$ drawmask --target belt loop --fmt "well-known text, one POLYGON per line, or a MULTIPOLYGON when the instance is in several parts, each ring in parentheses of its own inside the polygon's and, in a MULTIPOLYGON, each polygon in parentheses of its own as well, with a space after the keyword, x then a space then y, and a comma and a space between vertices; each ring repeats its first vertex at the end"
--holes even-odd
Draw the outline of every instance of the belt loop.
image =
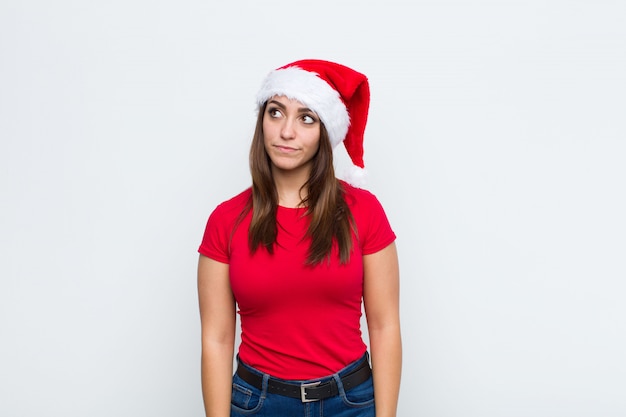
POLYGON ((262 373, 263 378, 262 381, 262 390, 261 394, 262 398, 265 398, 266 397, 268 392, 269 392, 269 383, 270 375, 266 373, 262 373))

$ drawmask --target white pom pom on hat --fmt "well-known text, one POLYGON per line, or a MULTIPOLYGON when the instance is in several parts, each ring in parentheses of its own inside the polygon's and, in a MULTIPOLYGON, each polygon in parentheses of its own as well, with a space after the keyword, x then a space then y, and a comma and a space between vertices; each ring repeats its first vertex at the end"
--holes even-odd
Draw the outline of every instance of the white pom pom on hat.
POLYGON ((366 76, 344 65, 322 60, 308 59, 293 62, 270 72, 264 80, 256 98, 259 107, 273 96, 284 96, 299 101, 317 113, 327 130, 332 147, 335 148, 339 143, 343 143, 354 166, 347 175, 345 180, 355 186, 362 186, 365 175, 363 157, 363 142, 369 107, 370 97, 369 85, 366 76))

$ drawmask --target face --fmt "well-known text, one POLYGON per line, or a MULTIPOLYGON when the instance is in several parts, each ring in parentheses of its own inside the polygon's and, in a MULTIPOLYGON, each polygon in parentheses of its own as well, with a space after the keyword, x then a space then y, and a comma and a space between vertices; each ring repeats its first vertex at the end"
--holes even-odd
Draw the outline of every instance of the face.
POLYGON ((317 114, 298 101, 289 99, 283 96, 274 96, 268 100, 263 119, 263 129, 265 150, 270 157, 274 173, 301 173, 308 176, 313 158, 319 149, 320 133, 320 120, 317 114))

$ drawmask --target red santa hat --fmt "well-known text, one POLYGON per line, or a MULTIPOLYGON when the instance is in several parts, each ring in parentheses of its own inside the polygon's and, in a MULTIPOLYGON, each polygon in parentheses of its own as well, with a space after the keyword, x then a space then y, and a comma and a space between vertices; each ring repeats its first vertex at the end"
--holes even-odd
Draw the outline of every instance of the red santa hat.
POLYGON ((267 75, 257 96, 257 105, 261 106, 272 97, 278 95, 299 101, 315 112, 324 124, 333 148, 343 142, 354 167, 346 176, 345 180, 355 185, 362 185, 364 174, 363 149, 363 138, 368 115, 370 96, 369 85, 366 76, 348 67, 328 61, 308 59, 294 62, 274 70, 267 75))

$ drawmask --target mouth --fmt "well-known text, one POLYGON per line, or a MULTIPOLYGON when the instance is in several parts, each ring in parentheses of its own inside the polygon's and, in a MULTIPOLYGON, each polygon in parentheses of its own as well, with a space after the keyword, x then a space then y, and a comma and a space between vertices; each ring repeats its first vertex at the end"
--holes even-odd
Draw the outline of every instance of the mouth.
POLYGON ((297 151, 297 149, 292 147, 281 145, 273 145, 274 147, 275 148, 281 152, 285 152, 287 153, 297 151))

